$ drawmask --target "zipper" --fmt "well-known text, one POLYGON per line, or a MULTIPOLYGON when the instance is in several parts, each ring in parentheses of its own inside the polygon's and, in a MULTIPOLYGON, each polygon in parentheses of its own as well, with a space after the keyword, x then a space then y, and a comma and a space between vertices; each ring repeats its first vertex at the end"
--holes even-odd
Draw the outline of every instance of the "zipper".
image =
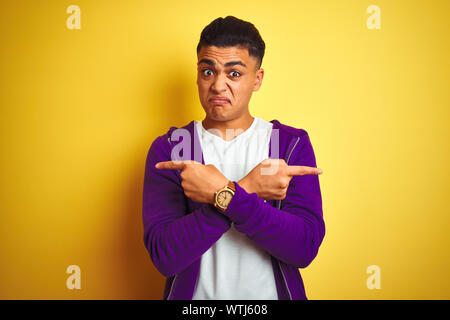
POLYGON ((178 274, 176 275, 175 275, 174 279, 173 279, 169 293, 167 297, 167 300, 170 300, 171 296, 174 286, 175 282, 177 278, 178 274))
POLYGON ((294 145, 289 154, 286 162, 287 162, 288 165, 289 163, 289 161, 293 151, 298 143, 300 139, 300 137, 298 137, 294 145))
MULTIPOLYGON (((286 280, 283 269, 279 260, 277 259, 278 264, 287 290, 289 295, 289 300, 292 300, 292 296, 286 280)), ((298 137, 287 158, 286 162, 289 166, 289 161, 293 151, 298 143, 300 139, 300 137, 298 137)), ((279 200, 277 206, 278 209, 282 208, 281 207, 281 200, 279 200)))
MULTIPOLYGON (((290 151, 288 156, 286 160, 287 165, 289 165, 289 161, 293 151, 298 143, 300 139, 300 137, 298 137, 294 145, 290 151)), ((280 209, 281 207, 281 201, 283 200, 278 200, 277 208, 280 209)))
POLYGON ((292 300, 292 298, 290 290, 287 284, 287 282, 284 274, 283 269, 281 266, 280 262, 277 258, 277 261, 281 271, 281 273, 283 277, 284 282, 289 295, 289 300, 292 300))
MULTIPOLYGON (((175 282, 177 278, 178 274, 176 274, 171 284, 171 286, 166 300, 170 300, 173 290, 175 282)), ((170 146, 172 146, 171 138, 169 134, 167 139, 168 141, 170 146)))

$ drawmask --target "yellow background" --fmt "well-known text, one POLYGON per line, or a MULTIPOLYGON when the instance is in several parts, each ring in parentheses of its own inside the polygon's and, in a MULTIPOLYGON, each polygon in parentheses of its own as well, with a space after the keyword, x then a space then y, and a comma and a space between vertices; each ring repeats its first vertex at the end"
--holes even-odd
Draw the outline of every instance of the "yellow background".
POLYGON ((0 5, 0 182, 0 299, 161 299, 165 279, 153 266, 142 241, 141 200, 145 160, 150 143, 172 125, 179 126, 204 117, 196 86, 196 47, 202 29, 215 18, 232 15, 255 24, 266 43, 263 85, 250 102, 251 113, 268 121, 274 119, 309 132, 319 166, 325 172, 320 177, 327 233, 316 260, 302 272, 308 297, 312 299, 450 299, 449 214, 450 113, 449 84, 449 1, 140 1, 2 1, 0 5), (81 290, 66 289, 66 268, 73 263, 81 268, 81 290), (66 8, 73 3, 81 8, 81 30, 68 30, 66 8), (377 4, 381 10, 381 30, 369 30, 366 25, 368 5, 377 4), (381 270, 381 290, 368 290, 366 267, 377 264, 381 270))

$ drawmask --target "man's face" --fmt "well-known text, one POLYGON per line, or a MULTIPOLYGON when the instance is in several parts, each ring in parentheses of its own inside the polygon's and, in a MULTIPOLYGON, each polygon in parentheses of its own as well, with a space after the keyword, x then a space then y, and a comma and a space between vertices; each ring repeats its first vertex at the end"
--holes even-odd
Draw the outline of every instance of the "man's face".
POLYGON ((208 118, 217 121, 228 121, 238 118, 248 112, 248 105, 253 91, 257 91, 261 85, 264 72, 262 68, 256 70, 256 66, 257 62, 256 58, 249 56, 247 49, 238 47, 226 47, 224 48, 212 46, 207 47, 203 46, 198 54, 198 63, 197 82, 200 100, 208 118), (228 101, 218 100, 213 100, 214 97, 221 97, 228 101))

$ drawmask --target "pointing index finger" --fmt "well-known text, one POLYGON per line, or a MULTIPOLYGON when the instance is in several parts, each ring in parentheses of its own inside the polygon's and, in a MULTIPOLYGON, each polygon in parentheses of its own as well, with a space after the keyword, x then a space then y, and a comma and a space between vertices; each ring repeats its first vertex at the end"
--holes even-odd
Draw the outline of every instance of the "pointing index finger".
POLYGON ((164 161, 156 163, 155 168, 159 169, 163 169, 182 170, 185 166, 186 164, 190 164, 194 163, 194 161, 188 160, 183 161, 179 160, 181 161, 164 161))
POLYGON ((313 167, 305 166, 289 165, 287 168, 287 173, 289 176, 306 175, 316 174, 321 174, 323 173, 321 169, 313 167))

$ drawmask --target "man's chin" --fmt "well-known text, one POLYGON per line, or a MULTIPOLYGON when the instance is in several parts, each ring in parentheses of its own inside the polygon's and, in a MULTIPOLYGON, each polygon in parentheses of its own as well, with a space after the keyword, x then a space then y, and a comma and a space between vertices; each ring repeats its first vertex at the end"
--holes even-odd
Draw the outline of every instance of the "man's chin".
POLYGON ((224 121, 229 120, 230 116, 229 112, 222 107, 224 106, 216 106, 212 108, 211 108, 209 113, 208 114, 209 118, 216 121, 224 121))
POLYGON ((214 121, 227 121, 231 119, 225 115, 216 115, 218 114, 214 115, 210 114, 208 118, 214 121))

